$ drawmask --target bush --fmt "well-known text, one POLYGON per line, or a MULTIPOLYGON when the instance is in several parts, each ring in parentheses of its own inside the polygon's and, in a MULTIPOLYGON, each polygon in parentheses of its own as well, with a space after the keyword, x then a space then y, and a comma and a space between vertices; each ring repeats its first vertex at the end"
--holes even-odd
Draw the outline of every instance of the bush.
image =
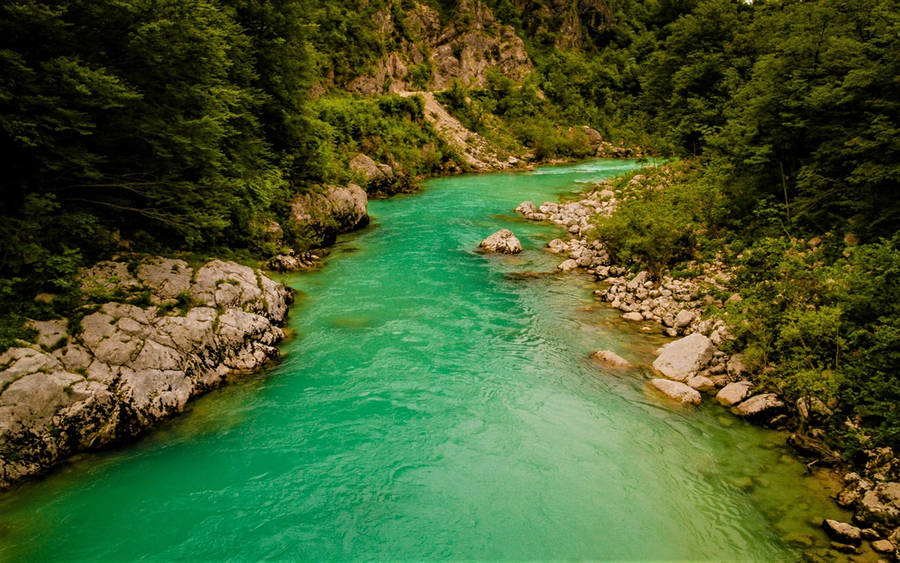
POLYGON ((745 299, 726 314, 737 330, 738 347, 743 347, 768 376, 767 383, 793 399, 812 396, 823 400, 835 409, 831 431, 851 446, 889 445, 900 448, 900 275, 900 236, 868 245, 845 247, 838 237, 833 237, 815 251, 800 241, 792 242, 786 238, 764 238, 743 251, 736 285, 745 299))
POLYGON ((659 279, 663 272, 680 261, 693 258, 698 241, 714 228, 709 219, 716 214, 709 208, 716 205, 715 190, 697 182, 699 174, 693 162, 681 162, 660 167, 643 169, 626 177, 618 186, 620 202, 615 213, 610 217, 594 217, 596 234, 606 245, 613 258, 621 262, 635 262, 650 273, 655 279, 659 279))

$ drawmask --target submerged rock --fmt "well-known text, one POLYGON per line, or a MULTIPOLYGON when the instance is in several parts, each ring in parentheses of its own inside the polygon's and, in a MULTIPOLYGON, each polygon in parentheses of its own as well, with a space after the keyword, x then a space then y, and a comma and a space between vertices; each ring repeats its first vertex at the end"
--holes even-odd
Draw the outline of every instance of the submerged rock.
POLYGON ((860 545, 862 538, 861 530, 853 525, 826 518, 822 523, 822 527, 831 538, 842 543, 856 545, 860 545))
POLYGON ((819 466, 834 466, 840 462, 840 455, 829 447, 823 440, 808 435, 796 433, 791 433, 786 442, 800 454, 807 457, 814 458, 819 466))
POLYGON ((483 240, 480 244, 480 248, 487 252, 510 254, 516 254, 522 252, 523 248, 518 238, 508 229, 501 229, 483 240))
POLYGON ((667 378, 683 382, 706 366, 713 356, 714 348, 709 338, 698 333, 694 333, 664 346, 660 355, 653 363, 654 368, 667 378))
POLYGON ((601 351, 597 351, 592 354, 592 357, 599 362, 609 367, 618 368, 625 368, 630 367, 631 364, 626 360, 614 352, 607 350, 603 350, 601 351))
POLYGON ((215 260, 195 271, 182 260, 148 258, 130 270, 124 262, 104 262, 83 272, 83 284, 106 284, 123 292, 149 292, 151 302, 162 306, 109 302, 84 316, 77 331, 65 318, 52 321, 33 348, 12 348, 0 355, 0 448, 0 488, 43 471, 76 452, 100 447, 135 436, 162 420, 182 411, 189 398, 222 383, 229 374, 255 369, 279 354, 275 345, 284 335, 279 325, 283 324, 291 298, 290 290, 246 266, 215 260), (51 335, 59 347, 51 352, 39 348, 51 335), (121 278, 108 275, 116 271, 121 278))
POLYGON ((700 404, 702 400, 700 393, 696 390, 683 383, 666 379, 657 378, 650 381, 650 385, 664 394, 668 397, 683 404, 700 404))

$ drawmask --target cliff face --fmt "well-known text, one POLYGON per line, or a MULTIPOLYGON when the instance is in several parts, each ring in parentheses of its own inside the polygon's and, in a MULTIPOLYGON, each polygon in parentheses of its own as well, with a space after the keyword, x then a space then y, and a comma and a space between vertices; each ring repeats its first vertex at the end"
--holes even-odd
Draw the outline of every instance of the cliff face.
POLYGON ((413 8, 400 14, 385 10, 378 11, 373 19, 381 43, 393 45, 375 64, 374 68, 351 79, 343 87, 350 91, 366 95, 415 90, 440 90, 446 88, 454 79, 470 86, 485 86, 487 70, 494 68, 513 80, 522 80, 533 68, 522 40, 511 26, 500 23, 486 4, 480 0, 463 0, 449 16, 443 19, 438 11, 427 5, 417 2, 413 8))
POLYGON ((559 49, 582 49, 595 37, 614 28, 617 22, 615 15, 608 3, 603 0, 512 0, 512 4, 519 17, 523 30, 528 36, 538 38, 547 34, 554 37, 554 46, 559 49))

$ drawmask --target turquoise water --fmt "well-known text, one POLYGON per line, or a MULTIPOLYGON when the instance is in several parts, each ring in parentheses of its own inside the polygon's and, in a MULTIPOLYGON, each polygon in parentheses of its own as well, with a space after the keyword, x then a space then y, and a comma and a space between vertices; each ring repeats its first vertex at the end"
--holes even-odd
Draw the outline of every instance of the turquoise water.
POLYGON ((640 334, 590 298, 593 282, 586 276, 539 275, 553 270, 559 259, 540 249, 558 230, 517 220, 511 210, 524 198, 542 202, 576 190, 579 182, 598 180, 636 165, 620 161, 595 161, 533 172, 434 179, 420 195, 371 202, 372 226, 340 241, 324 270, 287 279, 301 292, 290 322, 296 336, 283 345, 284 359, 276 368, 195 401, 189 412, 131 448, 78 458, 49 478, 0 496, 0 558, 11 560, 90 559, 511 559, 792 559, 799 554, 783 540, 788 533, 822 544, 813 519, 834 510, 823 491, 824 481, 810 476, 781 449, 782 436, 745 425, 711 404, 690 411, 672 406, 644 389, 645 371, 609 372, 589 361, 588 352, 609 347, 639 365, 648 365, 662 338, 640 334), (503 226, 515 230, 527 250, 516 257, 480 255, 474 251, 481 239, 503 226))

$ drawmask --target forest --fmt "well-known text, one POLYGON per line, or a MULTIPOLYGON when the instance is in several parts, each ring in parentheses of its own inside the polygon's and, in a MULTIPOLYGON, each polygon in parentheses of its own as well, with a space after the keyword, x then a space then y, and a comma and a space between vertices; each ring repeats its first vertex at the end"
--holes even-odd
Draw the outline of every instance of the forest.
MULTIPOLYGON (((882 444, 900 447, 900 229, 900 6, 894 0, 652 0, 484 0, 499 22, 512 26, 525 45, 534 69, 520 81, 491 71, 482 86, 456 81, 438 95, 463 123, 513 152, 530 151, 537 161, 588 156, 582 141, 566 131, 587 124, 607 138, 674 160, 684 173, 672 188, 631 202, 597 227, 622 259, 663 272, 717 256, 737 268, 743 301, 725 311, 737 331, 734 347, 747 350, 769 385, 788 396, 814 395, 836 413, 830 432, 850 456, 863 447, 882 444)), ((364 146, 371 155, 389 150, 415 178, 439 174, 458 158, 424 119, 421 102, 388 92, 366 97, 346 91, 346 80, 396 47, 373 31, 372 14, 388 11, 399 22, 417 4, 409 0, 69 0, 11 0, 0 5, 0 147, 6 163, 0 213, 0 349, 9 347, 24 332, 23 320, 65 313, 78 305, 77 269, 119 251, 225 254, 264 259, 278 250, 266 244, 263 225, 270 218, 286 224, 291 195, 349 179, 345 163, 364 146), (51 303, 33 298, 39 292, 58 296, 51 303)), ((478 1, 429 0, 444 22, 462 26, 478 1)), ((431 69, 417 68, 419 86, 428 88, 431 69)))

